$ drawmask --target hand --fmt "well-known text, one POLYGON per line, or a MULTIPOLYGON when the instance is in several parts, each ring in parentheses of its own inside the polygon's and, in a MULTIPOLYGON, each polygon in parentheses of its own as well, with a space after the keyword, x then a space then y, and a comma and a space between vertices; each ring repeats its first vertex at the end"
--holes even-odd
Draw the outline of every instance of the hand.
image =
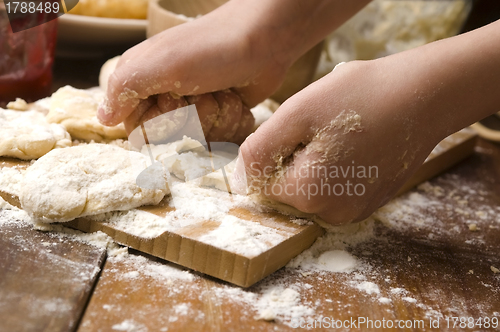
POLYGON ((249 133, 252 126, 249 109, 272 94, 281 84, 287 70, 294 61, 359 10, 369 1, 318 0, 314 2, 301 0, 232 0, 214 11, 198 19, 167 30, 145 41, 124 54, 108 83, 107 99, 98 112, 98 118, 104 125, 115 125, 124 121, 128 131, 155 115, 170 111, 172 107, 195 102, 206 137, 210 140, 223 140, 240 141, 249 133))
POLYGON ((249 109, 272 94, 281 84, 290 63, 279 63, 270 53, 265 40, 251 41, 251 37, 245 28, 227 30, 227 22, 207 16, 165 31, 145 41, 126 52, 120 60, 115 71, 109 79, 106 104, 101 106, 98 113, 100 121, 108 125, 115 125, 123 120, 129 133, 141 123, 158 115, 188 104, 196 104, 206 139, 212 141, 223 140, 241 143, 253 128, 253 118, 249 109))
POLYGON ((331 73, 290 98, 277 110, 271 119, 266 122, 241 145, 241 157, 237 165, 236 180, 241 179, 244 171, 247 175, 249 190, 273 199, 291 205, 304 212, 316 214, 329 223, 338 224, 362 220, 390 199, 423 162, 433 148, 440 141, 440 132, 434 132, 426 125, 424 112, 419 108, 426 105, 415 103, 414 91, 401 88, 410 86, 394 69, 394 63, 383 61, 353 62, 339 66, 331 73))

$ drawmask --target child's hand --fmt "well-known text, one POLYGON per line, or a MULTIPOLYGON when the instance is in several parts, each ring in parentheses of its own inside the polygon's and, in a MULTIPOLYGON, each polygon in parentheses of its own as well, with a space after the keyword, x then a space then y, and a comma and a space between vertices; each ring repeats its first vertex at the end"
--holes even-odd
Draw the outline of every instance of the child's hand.
POLYGON ((245 168, 250 191, 255 191, 275 200, 291 205, 304 212, 316 214, 329 223, 336 224, 362 220, 390 199, 422 163, 440 139, 439 131, 434 132, 426 123, 426 114, 420 107, 426 105, 417 103, 418 97, 414 93, 411 82, 391 69, 395 62, 374 61, 370 62, 352 62, 338 66, 335 71, 306 88, 286 101, 269 120, 247 139, 241 147, 241 157, 237 167, 236 180, 241 179, 245 168))
POLYGON ((249 109, 269 96, 279 87, 290 64, 288 61, 280 62, 272 54, 266 38, 255 41, 246 27, 227 29, 229 21, 208 15, 194 21, 167 30, 149 39, 129 50, 123 55, 108 82, 107 100, 99 109, 98 116, 101 122, 107 125, 115 125, 124 121, 129 132, 147 119, 170 110, 170 106, 191 103, 196 105, 207 139, 218 140, 242 141, 252 130, 253 124, 249 109), (144 101, 151 95, 163 95, 162 100, 168 99, 167 103, 148 102, 144 101), (179 103, 171 102, 175 98, 179 103))
POLYGON ((155 114, 170 110, 155 107, 150 111, 151 101, 138 105, 150 96, 168 93, 175 97, 186 96, 187 103, 195 103, 205 132, 210 140, 225 140, 235 132, 230 141, 239 142, 249 133, 252 126, 248 109, 268 97, 279 88, 288 69, 294 61, 320 41, 331 31, 339 26, 369 2, 369 0, 350 1, 338 0, 318 0, 313 2, 301 0, 232 0, 201 18, 167 30, 145 41, 124 54, 108 83, 107 99, 98 112, 98 118, 104 125, 116 125, 124 120, 129 131, 146 119, 150 118, 155 114))

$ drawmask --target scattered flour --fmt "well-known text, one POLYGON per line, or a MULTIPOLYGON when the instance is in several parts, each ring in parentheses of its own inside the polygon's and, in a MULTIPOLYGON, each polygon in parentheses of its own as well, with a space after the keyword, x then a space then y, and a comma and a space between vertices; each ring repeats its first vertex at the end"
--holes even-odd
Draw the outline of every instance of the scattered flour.
POLYGON ((258 312, 256 319, 273 320, 279 318, 288 321, 294 318, 311 316, 316 312, 311 308, 302 304, 300 294, 298 291, 291 288, 275 287, 268 287, 263 293, 259 300, 257 302, 255 306, 258 312))
POLYGON ((330 226, 322 237, 318 238, 313 245, 288 263, 287 267, 292 268, 300 268, 304 270, 342 272, 350 272, 361 267, 361 263, 351 254, 346 249, 368 241, 374 237, 374 229, 375 221, 370 218, 362 222, 341 226, 330 226))
POLYGON ((404 297, 401 299, 407 302, 414 303, 418 302, 417 301, 417 300, 413 298, 409 297, 404 297))
POLYGON ((318 264, 324 266, 325 271, 338 272, 344 272, 351 271, 357 267, 358 263, 357 259, 352 255, 345 251, 339 250, 334 250, 330 251, 327 251, 321 254, 318 258, 318 264))
POLYGON ((198 238, 199 241, 240 254, 242 254, 248 257, 253 257, 258 255, 265 251, 269 248, 278 244, 287 238, 279 233, 273 228, 263 226, 255 222, 244 220, 231 215, 225 215, 219 226, 215 229, 198 238))
POLYGON ((116 331, 137 332, 146 332, 148 331, 147 327, 143 324, 138 323, 131 319, 128 319, 119 324, 116 324, 112 326, 112 330, 116 331))
POLYGON ((365 292, 370 295, 372 294, 376 294, 376 295, 380 294, 380 290, 377 284, 368 281, 364 281, 360 283, 356 283, 355 286, 358 289, 365 292))

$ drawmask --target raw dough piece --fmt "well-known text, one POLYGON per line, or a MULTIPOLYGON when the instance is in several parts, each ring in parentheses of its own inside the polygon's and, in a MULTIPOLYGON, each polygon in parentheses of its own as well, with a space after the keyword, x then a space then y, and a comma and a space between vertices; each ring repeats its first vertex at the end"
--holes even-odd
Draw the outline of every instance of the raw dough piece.
POLYGON ((112 140, 114 139, 127 138, 123 124, 112 127, 108 127, 101 124, 96 117, 98 105, 103 100, 104 96, 103 91, 99 89, 85 90, 76 89, 70 86, 65 86, 52 95, 50 109, 47 118, 48 122, 62 124, 67 130, 73 138, 91 141, 100 142, 107 139, 112 140))
POLYGON ((7 105, 7 109, 15 110, 20 111, 25 111, 29 109, 29 106, 25 100, 20 98, 16 98, 16 100, 8 103, 7 105))
POLYGON ((112 145, 94 144, 89 144, 55 150, 41 158, 27 169, 24 179, 20 198, 23 209, 37 221, 48 222, 64 222, 83 216, 93 215, 116 210, 127 210, 144 205, 158 204, 168 191, 159 189, 153 190, 140 188, 136 183, 137 175, 148 166, 148 158, 138 152, 128 151, 112 145))
POLYGON ((105 92, 107 91, 107 87, 109 78, 114 71, 121 57, 122 56, 117 56, 115 57, 110 59, 105 62, 101 68, 99 76, 99 85, 101 89, 105 92))
POLYGON ((253 108, 250 110, 255 120, 254 127, 253 131, 256 131, 259 126, 270 118, 278 108, 279 104, 273 100, 271 99, 266 99, 261 103, 257 105, 253 108))
POLYGON ((39 158, 55 148, 71 146, 71 140, 69 134, 62 126, 55 124, 49 124, 46 120, 44 115, 35 111, 21 111, 5 110, 0 108, 0 156, 11 157, 27 160, 39 158))
MULTIPOLYGON (((213 187, 223 191, 227 191, 226 183, 221 170, 213 171, 214 161, 210 159, 210 155, 206 150, 201 143, 186 136, 181 140, 167 144, 155 145, 151 144, 142 146, 141 154, 152 156, 156 161, 161 161, 166 168, 176 177, 184 181, 190 181, 195 180, 195 183, 203 187, 213 187)), ((216 164, 224 164, 227 177, 230 181, 235 165, 234 156, 230 154, 225 154, 218 151, 216 164)))

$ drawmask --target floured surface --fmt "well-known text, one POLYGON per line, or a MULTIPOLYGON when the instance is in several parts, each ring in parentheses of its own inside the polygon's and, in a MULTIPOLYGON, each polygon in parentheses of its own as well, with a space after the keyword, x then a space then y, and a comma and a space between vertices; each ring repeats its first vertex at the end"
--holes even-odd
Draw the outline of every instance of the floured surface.
POLYGON ((71 146, 71 139, 67 131, 62 126, 55 124, 50 124, 41 113, 33 110, 25 111, 5 110, 0 108, 0 156, 9 157, 13 157, 25 160, 35 159, 40 157, 52 150, 52 149, 71 146))
MULTIPOLYGON (((423 319, 426 325, 421 330, 430 332, 429 319, 443 319, 451 316, 498 317, 500 278, 490 267, 499 267, 500 261, 497 254, 500 249, 497 239, 500 235, 499 180, 497 170, 500 163, 498 148, 490 144, 478 149, 479 153, 475 157, 444 175, 399 198, 377 212, 374 218, 382 221, 369 220, 358 224, 335 228, 323 236, 309 249, 295 259, 286 267, 246 290, 213 280, 161 260, 128 254, 121 248, 110 254, 80 326, 79 331, 112 330, 120 331, 221 330, 294 331, 292 327, 301 324, 307 328, 307 323, 322 317, 344 320, 366 317, 372 320, 423 319), (347 261, 354 264, 340 272, 331 272, 347 261), (476 224, 478 230, 470 231, 469 224, 476 224)), ((22 210, 2 211, 1 224, 19 222, 22 210)), ((90 235, 72 235, 87 243, 90 235)), ((101 236, 101 245, 106 246, 106 240, 101 236)))
MULTIPOLYGON (((166 146, 151 146, 139 156, 145 159, 147 154, 169 166, 171 172, 169 186, 172 196, 164 199, 159 206, 121 212, 101 213, 105 211, 119 210, 114 199, 98 200, 97 208, 87 214, 97 214, 88 218, 71 221, 70 226, 87 232, 100 230, 114 238, 117 242, 241 286, 247 287, 280 268, 303 250, 309 247, 322 232, 319 226, 306 220, 277 214, 262 205, 262 201, 243 196, 231 195, 223 191, 210 189, 206 185, 226 190, 226 183, 220 171, 204 177, 198 177, 211 170, 211 163, 206 153, 201 158, 197 155, 202 145, 185 137, 182 141, 166 146)), ((86 201, 87 180, 82 178, 75 182, 83 193, 72 191, 72 195, 78 196, 75 205, 68 204, 69 194, 59 210, 41 202, 52 195, 41 195, 35 200, 27 199, 27 203, 39 207, 50 207, 44 214, 62 214, 49 217, 53 220, 83 215, 79 209, 94 206, 86 201), (67 211, 68 206, 75 208, 67 211)), ((317 258, 315 264, 333 271, 352 271, 358 264, 356 258, 342 252, 334 250, 317 258), (331 259, 338 260, 332 264, 326 261, 331 259)), ((116 163, 119 158, 98 155, 94 153, 81 153, 79 158, 86 161, 68 173, 80 172, 92 174, 102 166, 125 165, 124 161, 116 163), (88 156, 97 156, 96 165, 86 165, 88 156), (102 162, 113 159, 112 163, 102 162)), ((26 181, 43 187, 69 177, 57 177, 57 181, 26 181)), ((343 130, 357 129, 356 115, 349 113, 347 117, 353 120, 343 130)), ((100 145, 77 145, 70 151, 92 149, 100 145)), ((97 176, 96 186, 110 182, 97 176)), ((49 164, 43 167, 50 169, 51 174, 61 173, 49 164)), ((61 196, 61 190, 50 190, 46 193, 61 196)), ((124 153, 132 153, 113 146, 106 146, 106 149, 120 150, 124 153)), ((234 166, 230 164, 225 169, 229 177, 234 166)), ((44 178, 35 172, 33 179, 44 178)), ((46 157, 30 168, 35 169, 46 157)), ((58 202, 63 200, 51 199, 58 202)))
POLYGON ((0 292, 0 318, 2 331, 30 331, 39 330, 42 325, 47 331, 62 331, 75 330, 91 293, 92 288, 97 279, 105 254, 105 250, 88 245, 74 239, 62 238, 55 234, 43 233, 33 230, 26 213, 10 206, 0 199, 0 276, 1 283, 0 292))
POLYGON ((187 277, 181 268, 170 265, 161 276, 153 277, 149 270, 158 265, 148 266, 143 258, 108 262, 99 285, 82 322, 82 331, 91 331, 97 327, 124 328, 148 331, 166 330, 223 330, 292 331, 300 323, 308 330, 328 330, 327 326, 315 329, 306 326, 315 319, 349 320, 364 317, 373 320, 424 320, 425 326, 419 330, 430 331, 429 320, 440 318, 441 324, 445 324, 444 318, 453 316, 472 317, 499 317, 500 277, 489 268, 500 264, 497 253, 500 248, 496 239, 500 236, 500 223, 498 205, 498 177, 486 186, 475 176, 493 174, 496 165, 486 162, 483 155, 449 173, 430 182, 394 201, 375 215, 385 218, 383 223, 371 220, 354 225, 338 227, 319 238, 314 245, 296 258, 285 268, 246 290, 205 279, 196 274, 187 277), (355 264, 341 272, 331 272, 347 261, 355 264), (469 231, 468 223, 476 223, 480 231, 469 231), (420 196, 417 204, 414 195, 420 196))

